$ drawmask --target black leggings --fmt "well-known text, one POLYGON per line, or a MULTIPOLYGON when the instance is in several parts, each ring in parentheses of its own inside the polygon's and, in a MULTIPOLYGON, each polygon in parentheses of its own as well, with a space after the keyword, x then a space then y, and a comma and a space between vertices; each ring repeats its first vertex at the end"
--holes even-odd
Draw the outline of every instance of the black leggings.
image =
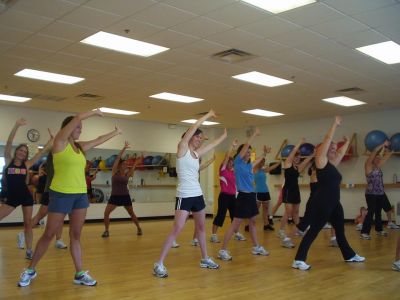
POLYGON ((217 214, 214 219, 213 224, 219 227, 222 227, 226 216, 227 211, 229 210, 229 214, 232 222, 234 216, 234 212, 236 204, 236 199, 235 195, 231 195, 224 193, 220 192, 218 199, 218 207, 217 214))
POLYGON ((323 199, 319 199, 314 203, 311 213, 311 217, 310 228, 303 238, 300 244, 296 255, 295 260, 306 261, 308 251, 318 234, 327 222, 330 222, 335 230, 336 234, 336 238, 343 257, 346 260, 352 258, 355 254, 355 253, 346 240, 344 228, 344 215, 343 208, 340 202, 334 203, 326 203, 326 201, 320 201, 323 199))
POLYGON ((362 228, 361 233, 368 234, 370 233, 371 227, 372 225, 373 217, 375 214, 375 230, 378 231, 382 231, 383 229, 382 222, 382 218, 381 214, 382 206, 385 195, 379 195, 365 194, 368 210, 367 214, 363 223, 363 227, 362 228))

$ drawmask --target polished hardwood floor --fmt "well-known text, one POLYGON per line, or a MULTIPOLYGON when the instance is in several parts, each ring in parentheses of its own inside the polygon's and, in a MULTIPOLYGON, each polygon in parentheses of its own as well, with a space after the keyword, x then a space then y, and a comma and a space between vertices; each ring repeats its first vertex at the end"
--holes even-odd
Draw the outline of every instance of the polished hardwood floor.
MULTIPOLYGON (((20 231, 21 227, 0 227, 0 299, 16 299, 29 296, 29 299, 224 299, 359 299, 400 299, 400 273, 392 270, 391 266, 394 256, 396 237, 400 232, 391 229, 388 237, 374 236, 371 241, 360 240, 353 224, 346 225, 347 236, 353 248, 360 254, 367 257, 367 262, 358 264, 343 262, 339 249, 329 247, 329 230, 323 230, 311 248, 308 261, 313 266, 309 272, 292 269, 291 265, 296 249, 282 248, 275 232, 258 231, 259 240, 271 253, 269 257, 253 256, 251 252, 251 241, 240 242, 232 240, 228 246, 234 259, 229 262, 221 261, 216 259, 220 244, 207 243, 209 254, 222 266, 218 271, 199 268, 200 250, 190 245, 193 229, 193 220, 189 220, 178 240, 181 248, 171 249, 165 264, 169 272, 169 277, 164 279, 157 278, 152 275, 152 265, 157 260, 162 244, 172 225, 172 220, 142 221, 144 236, 136 236, 136 230, 130 222, 111 222, 110 237, 106 239, 100 237, 103 227, 101 223, 85 224, 82 241, 83 245, 84 265, 98 281, 97 287, 75 286, 72 281, 74 271, 69 251, 55 249, 53 243, 37 268, 38 275, 29 287, 21 288, 17 287, 18 276, 28 263, 24 258, 24 250, 17 249, 16 234, 20 231)), ((34 230, 35 240, 39 237, 43 229, 39 228, 34 230)), ((64 240, 68 241, 68 225, 64 226, 64 240)), ((209 234, 212 224, 212 220, 207 218, 207 231, 209 234)), ((221 239, 226 226, 218 233, 221 239)), ((294 240, 297 246, 300 238, 294 240)))

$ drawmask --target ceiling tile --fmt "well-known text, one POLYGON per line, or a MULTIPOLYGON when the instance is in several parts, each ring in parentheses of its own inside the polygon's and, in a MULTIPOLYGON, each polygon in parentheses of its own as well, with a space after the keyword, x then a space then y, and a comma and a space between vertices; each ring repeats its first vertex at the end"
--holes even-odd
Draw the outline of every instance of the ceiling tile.
POLYGON ((84 6, 111 13, 126 17, 142 10, 157 3, 157 1, 149 0, 111 0, 113 1, 105 0, 90 0, 84 4, 84 6))
POLYGON ((352 15, 377 9, 386 6, 393 5, 393 0, 378 0, 380 1, 372 0, 324 0, 325 4, 344 13, 348 15, 352 15))
POLYGON ((231 29, 232 27, 222 23, 217 22, 205 17, 198 17, 185 22, 171 28, 176 31, 196 36, 201 38, 205 38, 211 35, 231 29))
POLYGON ((96 30, 67 22, 61 21, 57 21, 44 28, 40 33, 59 38, 61 38, 73 41, 80 41, 93 34, 96 33, 96 30))
POLYGON ((171 49, 176 48, 195 42, 198 38, 194 36, 191 36, 171 30, 163 30, 147 38, 146 41, 147 42, 153 43, 164 47, 171 48, 171 49))
POLYGON ((283 34, 288 32, 295 31, 301 29, 301 26, 297 25, 293 23, 280 18, 276 17, 269 16, 269 17, 259 21, 254 22, 241 26, 240 29, 263 37, 268 38, 283 34))
POLYGON ((111 33, 139 40, 143 39, 160 31, 166 28, 161 27, 135 20, 133 17, 129 17, 106 28, 105 27, 105 31, 111 33))
POLYGON ((20 30, 31 32, 35 32, 50 24, 53 20, 53 19, 41 16, 34 15, 10 9, 2 13, 0 19, 0 25, 4 25, 10 27, 20 30))
POLYGON ((354 15, 353 17, 356 19, 373 28, 378 27, 385 25, 392 24, 399 29, 400 8, 400 4, 390 6, 386 6, 382 8, 354 15))
POLYGON ((12 43, 17 43, 22 41, 31 35, 32 35, 32 32, 25 31, 6 26, 0 26, 0 41, 12 43))
POLYGON ((59 0, 40 0, 40 5, 35 1, 27 1, 17 1, 13 4, 11 9, 21 11, 30 14, 42 16, 47 17, 52 19, 56 19, 73 10, 79 6, 75 3, 59 0))
POLYGON ((63 39, 55 38, 53 37, 40 34, 36 34, 25 40, 22 44, 22 45, 36 48, 40 49, 44 49, 48 51, 57 51, 71 44, 71 41, 63 39))
POLYGON ((203 15, 209 12, 217 9, 237 1, 238 0, 217 0, 219 1, 211 0, 192 1, 182 0, 164 0, 163 2, 170 5, 183 10, 199 15, 203 15))
POLYGON ((349 18, 344 18, 332 21, 324 23, 321 23, 317 25, 310 27, 310 29, 319 33, 329 38, 333 38, 334 39, 339 37, 342 35, 347 34, 353 32, 360 32, 369 29, 369 27, 353 19, 349 18))

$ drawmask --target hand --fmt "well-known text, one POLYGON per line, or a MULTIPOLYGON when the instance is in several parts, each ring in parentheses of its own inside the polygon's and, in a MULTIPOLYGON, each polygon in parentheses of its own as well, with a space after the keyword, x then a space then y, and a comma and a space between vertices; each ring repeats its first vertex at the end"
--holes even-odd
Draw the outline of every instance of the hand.
POLYGON ((386 140, 383 145, 385 146, 383 147, 389 147, 391 143, 390 142, 389 140, 386 140))
POLYGON ((300 145, 304 144, 306 141, 306 140, 303 136, 300 140, 300 145))
POLYGON ((122 130, 116 125, 115 126, 114 132, 115 130, 117 134, 122 134, 122 130))
POLYGON ((213 117, 217 118, 218 117, 214 110, 212 109, 210 109, 209 113, 208 111, 209 117, 213 117))
POLYGON ((335 121, 334 121, 337 126, 340 126, 342 122, 342 118, 339 116, 335 116, 335 121))
POLYGON ((126 141, 125 140, 124 149, 130 148, 130 146, 128 142, 126 141))
POLYGON ((349 140, 347 137, 348 136, 343 136, 342 138, 345 143, 349 140))
POLYGON ((104 115, 102 111, 99 109, 95 109, 94 111, 93 109, 94 115, 103 116, 104 115))
POLYGON ((236 139, 234 139, 232 143, 232 148, 236 148, 238 144, 238 140, 236 139))
POLYGON ((259 136, 260 134, 260 129, 257 127, 256 127, 254 132, 254 136, 259 136))
POLYGON ((15 125, 19 126, 23 126, 27 124, 26 120, 23 118, 21 118, 17 120, 16 121, 15 125))
POLYGON ((271 147, 269 146, 264 145, 263 150, 265 154, 267 154, 271 152, 271 147))
POLYGON ((227 134, 227 129, 225 127, 224 130, 223 136, 225 136, 226 138, 227 134))

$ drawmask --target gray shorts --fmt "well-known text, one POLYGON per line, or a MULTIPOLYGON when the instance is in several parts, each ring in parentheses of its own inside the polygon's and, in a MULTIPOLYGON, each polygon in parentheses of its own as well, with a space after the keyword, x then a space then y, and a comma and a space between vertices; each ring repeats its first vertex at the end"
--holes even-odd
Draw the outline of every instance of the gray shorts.
POLYGON ((60 213, 67 214, 71 213, 74 209, 83 209, 89 207, 89 203, 87 193, 69 194, 62 193, 51 190, 49 190, 49 198, 50 198, 48 207, 48 211, 54 213, 60 213))

